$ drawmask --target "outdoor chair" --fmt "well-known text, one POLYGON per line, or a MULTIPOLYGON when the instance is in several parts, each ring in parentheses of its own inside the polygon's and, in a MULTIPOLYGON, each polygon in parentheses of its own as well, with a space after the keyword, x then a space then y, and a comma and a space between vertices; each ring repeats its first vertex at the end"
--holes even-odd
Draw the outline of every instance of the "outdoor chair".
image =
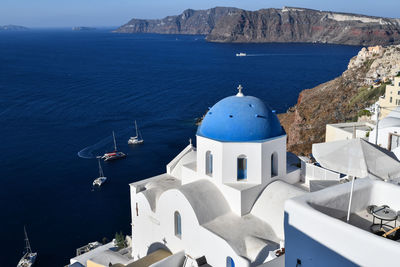
MULTIPOLYGON (((395 228, 394 228, 386 232, 384 230, 384 234, 382 234, 382 237, 388 238, 394 240, 399 240, 400 238, 400 226, 395 228)), ((384 228, 380 229, 383 230, 383 229, 384 228)))
POLYGON ((369 214, 372 214, 372 211, 378 206, 374 205, 369 205, 366 209, 369 214))

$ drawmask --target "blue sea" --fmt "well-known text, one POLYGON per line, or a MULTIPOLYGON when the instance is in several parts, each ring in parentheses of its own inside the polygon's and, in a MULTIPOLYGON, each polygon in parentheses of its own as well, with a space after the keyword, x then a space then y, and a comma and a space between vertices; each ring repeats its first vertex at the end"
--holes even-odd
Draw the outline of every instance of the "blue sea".
POLYGON ((76 248, 96 240, 101 241, 105 237, 111 240, 116 232, 130 233, 130 212, 129 183, 165 172, 165 165, 189 143, 189 138, 195 139, 195 118, 204 114, 208 108, 222 98, 236 93, 238 84, 242 84, 244 94, 258 96, 279 113, 294 105, 301 90, 314 87, 339 75, 346 69, 349 60, 361 47, 312 44, 222 44, 206 42, 203 36, 119 34, 104 30, 81 32, 55 29, 0 33, 0 138, 1 157, 0 164, 0 266, 15 266, 22 255, 24 244, 23 226, 26 226, 33 250, 38 252, 37 266, 64 266, 75 253, 76 248), (96 156, 112 149, 111 131, 116 132, 118 148, 129 155, 126 159, 102 164, 108 180, 99 190, 93 190, 91 184, 98 175, 96 156), (126 141, 134 132, 134 120, 136 120, 145 141, 142 146, 129 146, 126 141), (247 57, 235 57, 238 52, 248 53, 247 57))

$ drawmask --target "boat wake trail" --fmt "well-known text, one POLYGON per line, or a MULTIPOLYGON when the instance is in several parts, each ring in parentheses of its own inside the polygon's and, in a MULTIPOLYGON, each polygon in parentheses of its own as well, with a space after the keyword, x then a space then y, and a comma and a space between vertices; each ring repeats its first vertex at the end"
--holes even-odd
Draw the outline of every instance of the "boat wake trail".
POLYGON ((106 137, 100 141, 90 146, 84 148, 76 154, 79 156, 79 157, 87 159, 91 159, 96 157, 96 150, 97 152, 100 148, 104 147, 112 141, 111 137, 106 137))
POLYGON ((248 54, 245 56, 250 57, 255 57, 270 56, 300 56, 303 54, 270 54, 272 53, 268 54, 268 53, 266 54, 248 54))
MULTIPOLYGON (((95 158, 101 154, 103 154, 99 152, 105 152, 101 150, 103 150, 112 144, 113 140, 111 135, 102 139, 98 142, 92 145, 86 147, 79 151, 77 154, 80 158, 89 159, 91 159, 95 158)), ((119 134, 115 136, 118 137, 127 133, 127 132, 133 130, 130 128, 126 128, 126 129, 117 131, 119 134)))

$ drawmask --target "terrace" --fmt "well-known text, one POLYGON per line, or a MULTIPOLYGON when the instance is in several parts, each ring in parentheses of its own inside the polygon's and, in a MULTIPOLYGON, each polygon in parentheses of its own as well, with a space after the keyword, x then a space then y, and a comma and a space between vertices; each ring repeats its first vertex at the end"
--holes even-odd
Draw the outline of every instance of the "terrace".
MULTIPOLYGON (((384 225, 380 226, 380 219, 376 218, 374 227, 374 215, 368 210, 371 205, 381 206, 386 205, 394 212, 400 210, 400 186, 367 178, 355 180, 350 220, 346 220, 349 202, 351 183, 342 184, 295 198, 287 201, 285 207, 285 235, 289 262, 294 261, 299 257, 311 259, 315 262, 325 262, 330 258, 336 261, 355 263, 364 266, 388 266, 398 261, 398 253, 400 249, 400 242, 390 239, 396 236, 396 232, 391 234, 387 237, 383 237, 384 232, 392 229, 399 223, 394 220, 390 221, 383 221, 384 225), (321 251, 325 251, 325 260, 313 252, 310 248, 315 248, 317 245, 321 251)), ((397 219, 397 213, 393 216, 397 219)))

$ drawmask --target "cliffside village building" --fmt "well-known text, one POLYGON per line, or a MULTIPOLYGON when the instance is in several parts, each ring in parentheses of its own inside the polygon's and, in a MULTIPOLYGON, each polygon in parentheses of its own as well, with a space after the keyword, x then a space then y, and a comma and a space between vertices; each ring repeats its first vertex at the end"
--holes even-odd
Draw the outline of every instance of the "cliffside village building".
POLYGON ((385 92, 384 96, 383 96, 379 98, 380 114, 380 118, 384 118, 385 117, 392 111, 396 109, 396 107, 400 106, 400 77, 394 77, 392 84, 386 86, 385 92))

